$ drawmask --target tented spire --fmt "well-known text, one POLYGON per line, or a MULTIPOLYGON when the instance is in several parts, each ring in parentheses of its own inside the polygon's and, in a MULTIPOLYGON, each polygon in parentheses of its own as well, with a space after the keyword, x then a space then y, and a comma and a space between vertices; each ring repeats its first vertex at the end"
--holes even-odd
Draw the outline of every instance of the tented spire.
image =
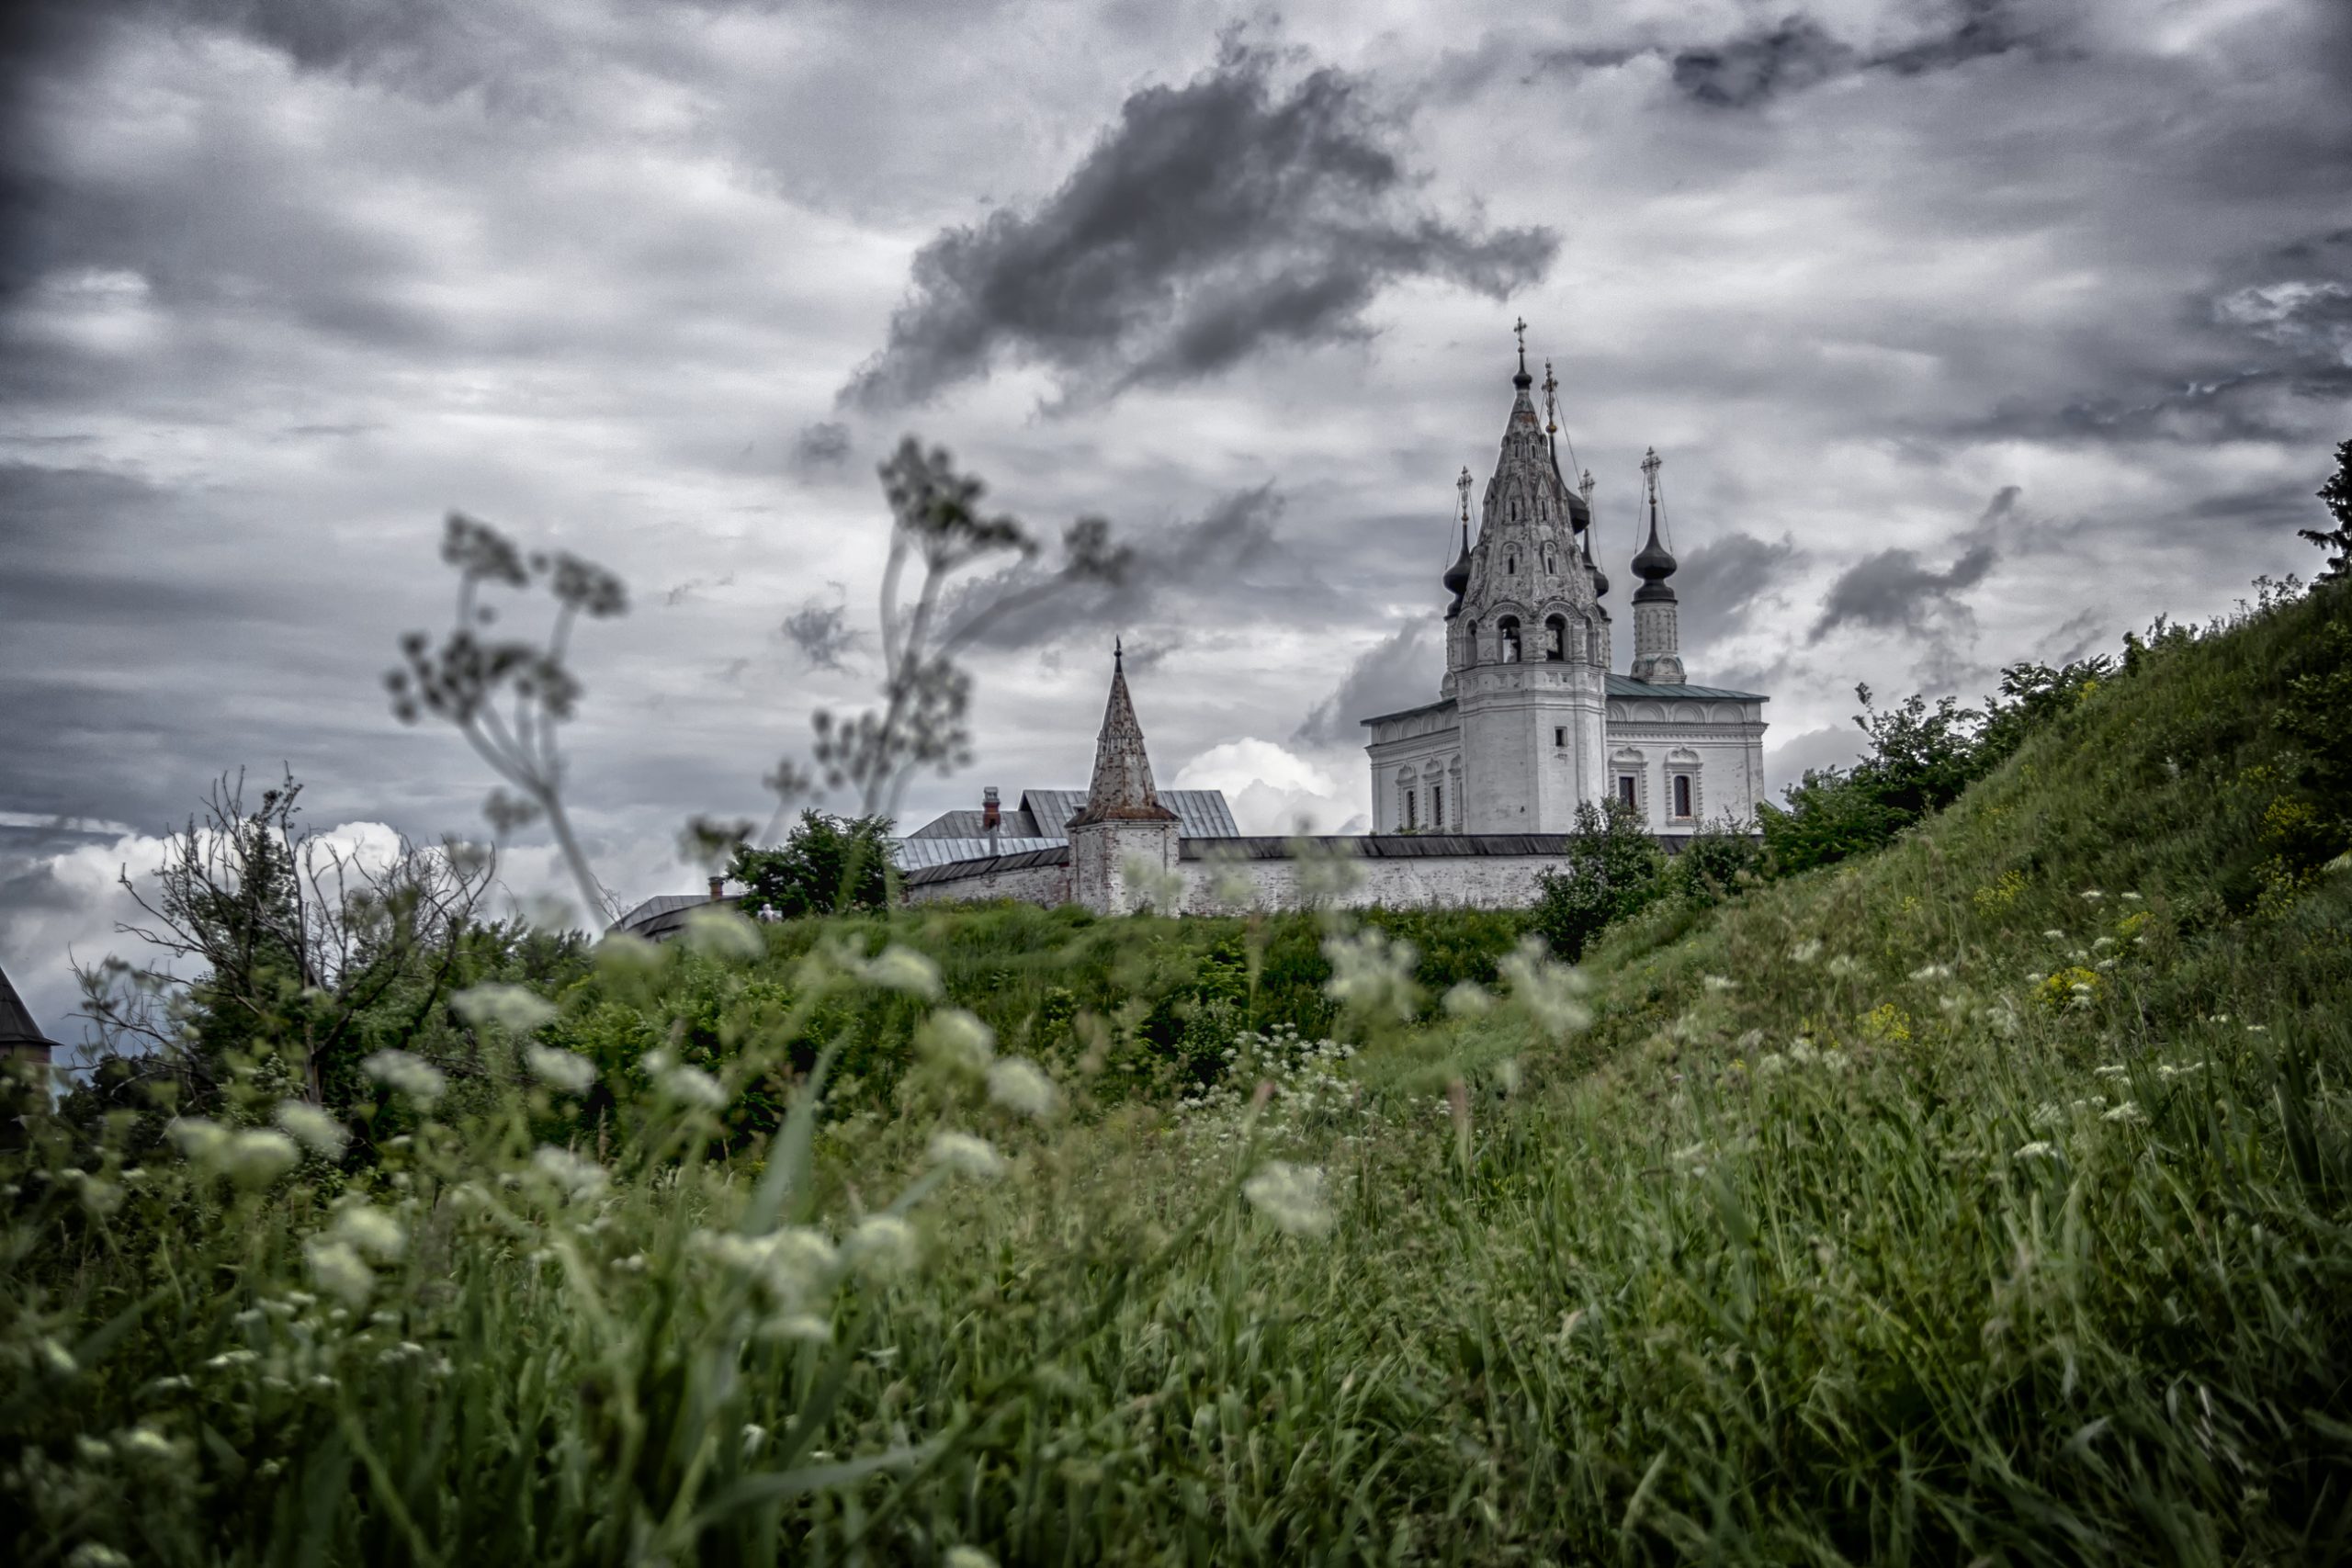
POLYGON ((1097 755, 1086 805, 1068 824, 1070 829, 1103 821, 1176 821, 1176 814, 1161 804, 1156 791, 1143 738, 1124 674, 1123 652, 1114 643, 1114 669, 1103 723, 1098 739, 1097 755))

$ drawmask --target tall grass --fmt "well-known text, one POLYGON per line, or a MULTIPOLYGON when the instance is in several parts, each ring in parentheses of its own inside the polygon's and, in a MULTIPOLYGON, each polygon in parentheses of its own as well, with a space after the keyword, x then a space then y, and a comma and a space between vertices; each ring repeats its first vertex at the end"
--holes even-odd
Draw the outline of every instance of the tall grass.
POLYGON ((1407 1016, 1318 999, 1295 1039, 1278 944, 1312 941, 1281 923, 1078 922, 1064 914, 917 915, 769 933, 765 950, 647 955, 619 949, 537 1039, 582 1042, 628 1011, 671 1055, 602 1062, 600 1124, 546 1082, 464 1116, 433 1110, 379 1168, 245 1173, 224 1147, 133 1178, 115 1157, 40 1151, 13 1176, 0 1414, 18 1555, 112 1561, 2310 1562, 2352 1558, 2352 876, 2281 877, 2273 845, 2291 770, 2272 717, 2286 660, 2342 594, 2251 618, 2227 634, 2169 642, 2109 682, 1922 830, 1883 854, 1752 893, 1713 912, 1663 909, 1611 933, 1587 955, 1581 998, 1507 944, 1463 938, 1490 983, 1407 1016), (815 1103, 798 1071, 890 1036, 888 1089, 786 1122, 773 1143, 733 1130, 695 1077, 715 1067, 737 1115, 747 1093, 815 1103), (1108 1084, 1183 970, 1193 1007, 1235 1000, 1209 1058, 1148 1090, 1108 1084), (990 1077, 981 1025, 1055 1074, 1057 1108, 990 1077), (1227 942, 1238 990, 1201 999, 1199 953, 1227 942), (924 951, 945 984, 870 956, 883 937, 924 951), (399 1225, 401 1247, 368 1251, 361 1202, 399 1225))

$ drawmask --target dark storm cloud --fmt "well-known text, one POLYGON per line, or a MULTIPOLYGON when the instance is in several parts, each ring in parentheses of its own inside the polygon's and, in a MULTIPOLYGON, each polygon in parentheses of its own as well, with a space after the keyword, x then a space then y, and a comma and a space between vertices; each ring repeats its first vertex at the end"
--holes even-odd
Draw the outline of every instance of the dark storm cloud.
POLYGON ((1286 89, 1275 81, 1272 54, 1237 47, 1185 86, 1143 88, 1057 191, 1032 210, 1001 210, 980 224, 944 230, 914 258, 910 295, 892 317, 887 346, 842 389, 843 402, 876 408, 920 402, 956 382, 985 376, 1001 356, 1027 360, 1055 371, 1067 399, 1082 388, 1111 395, 1130 385, 1178 383, 1215 374, 1275 344, 1320 344, 1369 335, 1363 313, 1383 288, 1408 278, 1438 278, 1498 299, 1540 279, 1559 248, 1556 235, 1544 227, 1488 231, 1476 219, 1452 220, 1414 203, 1396 125, 1370 107, 1363 83, 1335 69, 1317 70, 1286 89))
POLYGON ((1868 556, 1840 574, 1831 587, 1823 611, 1808 638, 1815 644, 1830 632, 1846 626, 1928 633, 1938 620, 1973 625, 1973 617, 1959 594, 1984 580, 1996 561, 1996 551, 1988 540, 1971 545, 1948 567, 1939 570, 1927 566, 1917 551, 1894 547, 1868 556))
POLYGON ((1361 744, 1365 738, 1360 720, 1437 701, 1443 650, 1440 626, 1426 618, 1416 618, 1359 657, 1332 693, 1313 708, 1293 735, 1296 742, 1324 745, 1361 744))
POLYGON ((1801 557, 1790 536, 1770 541, 1740 532, 1712 539, 1690 552, 1673 578, 1680 605, 1679 622, 1684 651, 1702 656, 1717 639, 1746 628, 1753 613, 1786 581, 1801 557))
POLYGON ((1928 36, 1898 48, 1868 52, 1842 41, 1810 17, 1793 12, 1773 24, 1708 45, 1679 49, 1671 59, 1673 85, 1692 100, 1714 107, 1741 110, 1857 71, 1883 71, 1904 76, 1955 68, 1978 59, 2004 54, 2031 40, 2036 34, 2019 21, 2009 0, 1960 0, 1959 4, 1938 10, 1928 36))
MULTIPOLYGON (((22 631, 70 626, 85 632, 107 627, 126 635, 181 632, 267 610, 269 595, 254 586, 192 580, 153 558, 121 548, 128 539, 164 527, 179 499, 134 477, 97 469, 52 468, 17 462, 0 464, 0 526, 5 526, 8 564, 0 572, 0 626, 22 631)), ((8 671, 0 668, 0 694, 12 684, 8 671)), ((33 676, 30 667, 15 671, 21 679, 33 676)))
POLYGON ((811 668, 844 672, 848 657, 855 650, 861 636, 847 625, 846 605, 812 600, 786 617, 780 627, 784 636, 811 668))

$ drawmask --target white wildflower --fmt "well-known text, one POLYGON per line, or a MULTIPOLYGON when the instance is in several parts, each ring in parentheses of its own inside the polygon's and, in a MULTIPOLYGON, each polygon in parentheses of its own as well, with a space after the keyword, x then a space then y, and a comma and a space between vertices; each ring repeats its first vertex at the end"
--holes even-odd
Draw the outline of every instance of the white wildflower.
POLYGON ((968 1545, 958 1545, 949 1549, 944 1557, 944 1568, 999 1568, 996 1560, 984 1551, 968 1545))
POLYGON ((1863 973, 1863 965, 1851 955, 1841 953, 1832 958, 1826 966, 1828 973, 1837 977, 1848 978, 1863 973))
POLYGON ((1945 981, 1952 977, 1953 970, 1948 965, 1933 962, 1911 972, 1910 977, 1914 982, 1928 983, 1945 981))
POLYGON ((396 1260, 404 1253, 407 1236, 400 1219, 383 1209, 356 1203, 339 1212, 334 1229, 334 1236, 349 1244, 360 1253, 382 1264, 396 1260))
POLYGON ((1702 976, 1702 984, 1704 988, 1711 993, 1726 993, 1736 989, 1736 982, 1725 976, 1711 974, 1702 976))
POLYGON ((763 1337, 819 1344, 831 1343, 831 1326, 828 1319, 814 1314, 804 1312, 783 1314, 763 1322, 758 1331, 763 1337))
POLYGON ((988 1026, 969 1011, 957 1008, 944 1008, 933 1012, 918 1029, 914 1042, 920 1053, 954 1070, 976 1077, 985 1072, 994 1055, 994 1035, 988 1026))
POLYGON ((2064 931, 2053 929, 2044 931, 2041 934, 2045 939, 2055 942, 2064 941, 2067 935, 2064 931))
POLYGON ((332 1160, 341 1155, 348 1140, 348 1132, 334 1117, 317 1106, 301 1100, 289 1100, 277 1106, 274 1118, 277 1125, 320 1158, 332 1160))
POLYGON ((594 959, 599 970, 615 978, 644 976, 660 968, 665 960, 661 945, 631 932, 609 931, 599 940, 594 950, 594 959))
POLYGON ((52 1375, 62 1378, 74 1377, 79 1371, 78 1363, 71 1352, 54 1338, 45 1337, 38 1343, 37 1351, 43 1364, 52 1375))
POLYGON ((362 1071, 369 1077, 430 1109, 446 1091, 447 1078, 439 1069, 420 1057, 403 1050, 387 1049, 377 1052, 361 1061, 362 1071))
POLYGON ((861 1221, 847 1238, 844 1249, 854 1265, 863 1272, 880 1278, 895 1277, 911 1270, 919 1258, 919 1243, 912 1224, 901 1216, 882 1213, 861 1221))
POLYGON ((986 1071, 990 1100, 1021 1114, 1042 1119, 1054 1111, 1059 1094, 1051 1079, 1035 1063, 1023 1058, 1006 1058, 991 1063, 986 1071))
POLYGON ((536 1174, 560 1190, 571 1201, 593 1200, 603 1192, 609 1180, 608 1173, 600 1164, 551 1145, 542 1145, 533 1155, 531 1168, 536 1174))
POLYGON ((2143 901, 2143 896, 2136 892, 2128 891, 2120 894, 2119 897, 2124 901, 2137 903, 2143 901))
POLYGON ((150 1426, 141 1424, 118 1436, 115 1439, 116 1450, 127 1458, 154 1461, 167 1461, 175 1457, 175 1446, 164 1433, 150 1426))
POLYGON ((248 1348, 237 1348, 219 1353, 207 1359, 202 1365, 209 1370, 228 1370, 251 1365, 259 1359, 255 1352, 248 1348))
POLYGON ((960 1175, 978 1179, 991 1179, 1001 1174, 1006 1167, 1003 1156, 986 1140, 973 1134, 952 1131, 942 1131, 933 1135, 929 1144, 929 1156, 933 1163, 947 1167, 960 1175))
POLYGON ((572 1095, 583 1095, 596 1082, 597 1073, 594 1064, 574 1052, 532 1043, 525 1048, 523 1057, 529 1071, 541 1081, 572 1095))
POLYGON ((189 1163, 209 1167, 216 1164, 226 1147, 230 1135, 227 1129, 206 1118, 174 1118, 164 1131, 189 1163))
POLYGON ((283 1134, 269 1129, 246 1129, 231 1136, 220 1155, 220 1166, 237 1185, 258 1188, 268 1184, 300 1163, 300 1152, 293 1141, 283 1134))
POLYGON ((2106 896, 2102 891, 2096 889, 2086 889, 2081 893, 2080 897, 2086 901, 2095 904, 2103 900, 2106 896))
POLYGON ((2129 1076, 2128 1066, 2119 1064, 2098 1066, 2094 1070, 2094 1075, 2098 1077, 2123 1078, 2129 1076))
POLYGON ((905 946, 894 943, 885 946, 881 953, 860 967, 861 977, 879 987, 937 1001, 944 994, 938 965, 928 957, 905 946))
POLYGON ((1798 942, 1791 950, 1789 958, 1800 964, 1810 964, 1818 959, 1825 945, 1818 938, 1808 938, 1798 942))
POLYGON ((1494 1004, 1492 996, 1476 982, 1465 979, 1458 982, 1446 992, 1442 999, 1443 1009, 1449 1016, 1456 1018, 1476 1018, 1491 1010, 1494 1004))
POLYGON ((1329 1235, 1336 1219, 1326 1194, 1327 1180, 1322 1169, 1271 1160, 1243 1184, 1244 1196, 1279 1229, 1293 1235, 1319 1237, 1329 1235))
POLYGON ((1498 973, 1509 982, 1512 999, 1526 1010, 1547 1032, 1558 1038, 1588 1026, 1592 1013, 1577 998, 1589 986, 1584 976, 1574 967, 1553 961, 1540 939, 1531 936, 1498 963, 1498 973))
POLYGON ((75 1548, 64 1560, 65 1568, 130 1568, 131 1560, 114 1549, 100 1542, 85 1541, 75 1548))
POLYGON ((2102 1120, 2112 1122, 2132 1123, 2144 1122, 2147 1118, 2134 1101, 2127 1099, 2103 1112, 2102 1120))
POLYGON ((729 1098, 719 1080, 700 1067, 678 1061, 665 1050, 648 1053, 642 1061, 660 1092, 669 1100, 695 1108, 715 1111, 725 1108, 729 1098))
POLYGON ((374 1288, 374 1273, 350 1243, 334 1239, 312 1238, 304 1245, 305 1257, 312 1278, 321 1290, 337 1297, 355 1308, 363 1304, 374 1288))
POLYGON ((684 918, 683 940, 689 951, 723 961, 747 962, 763 956, 766 951, 765 941, 757 925, 729 905, 706 903, 693 908, 684 918))
POLYGON ((2016 1150, 2014 1157, 2020 1159, 2038 1158, 2055 1158, 2058 1152, 2054 1145, 2049 1142, 2037 1140, 2027 1144, 2016 1150))
POLYGON ((494 983, 476 986, 454 994, 450 999, 452 1008, 461 1019, 477 1027, 493 1024, 514 1035, 529 1033, 557 1018, 555 1007, 529 987, 512 984, 494 983))
POLYGON ((1341 1006, 1409 1021, 1417 1010, 1419 991, 1412 976, 1419 959, 1418 950, 1408 939, 1394 938, 1375 928, 1326 937, 1322 950, 1333 971, 1322 989, 1341 1006))

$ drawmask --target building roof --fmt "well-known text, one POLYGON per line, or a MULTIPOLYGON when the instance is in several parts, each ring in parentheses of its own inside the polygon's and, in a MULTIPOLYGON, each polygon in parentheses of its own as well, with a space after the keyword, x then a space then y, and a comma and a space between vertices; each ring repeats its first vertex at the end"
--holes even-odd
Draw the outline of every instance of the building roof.
MULTIPOLYGON (((974 839, 989 837, 984 810, 978 809, 950 810, 904 836, 909 839, 974 839)), ((1035 818, 1023 807, 1000 812, 1000 832, 1006 837, 1041 837, 1035 818)), ((1073 792, 1082 800, 1082 792, 1073 792)))
POLYGON ((1439 710, 1455 707, 1458 702, 1453 698, 1445 698, 1414 707, 1364 718, 1359 721, 1360 725, 1368 726, 1406 718, 1439 710))
POLYGON ((1771 700, 1763 694, 1683 683, 1653 683, 1611 671, 1606 680, 1606 694, 1610 697, 1641 697, 1758 702, 1771 700))
MULTIPOLYGON (((1240 832, 1221 790, 1169 790, 1157 795, 1160 804, 1175 812, 1182 835, 1201 837, 1237 837, 1240 832)), ((1085 805, 1086 792, 1071 790, 1032 790, 1022 794, 1022 809, 1033 818, 1041 837, 1063 837, 1070 821, 1085 805)))
POLYGON ((0 971, 0 1055, 28 1048, 55 1049, 57 1044, 43 1035, 4 971, 0 971))
POLYGON ((961 837, 938 836, 904 839, 892 844, 893 858, 900 869, 911 873, 917 869, 970 860, 989 858, 1067 846, 1066 839, 1034 834, 1015 835, 1009 830, 994 837, 978 833, 961 837))
POLYGON ((1157 822, 1175 821, 1175 815, 1159 800, 1144 740, 1124 674, 1123 657, 1114 649, 1114 665, 1103 722, 1100 731, 1093 773, 1084 806, 1067 827, 1114 820, 1157 822))
POLYGON ((921 866, 909 870, 905 878, 906 886, 914 886, 1000 872, 1067 864, 1071 852, 1067 841, 1056 841, 1048 845, 1017 852, 921 866))
MULTIPOLYGON (((707 894, 662 895, 646 899, 628 911, 607 930, 623 931, 650 940, 660 940, 683 929, 686 914, 690 909, 714 902, 707 894)), ((733 908, 738 901, 733 898, 718 900, 733 908)))

